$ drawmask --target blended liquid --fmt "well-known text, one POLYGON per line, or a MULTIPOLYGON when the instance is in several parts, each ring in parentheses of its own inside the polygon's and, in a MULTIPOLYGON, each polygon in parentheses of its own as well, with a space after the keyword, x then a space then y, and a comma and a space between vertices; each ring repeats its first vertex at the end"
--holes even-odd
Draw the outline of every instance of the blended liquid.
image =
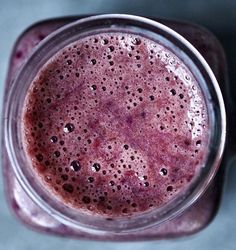
POLYGON ((112 217, 117 217, 135 214, 163 206, 177 195, 186 190, 204 165, 208 149, 209 134, 208 115, 204 98, 200 88, 192 74, 185 64, 169 50, 156 42, 140 36, 123 33, 103 33, 83 38, 63 48, 56 54, 40 69, 29 88, 24 104, 22 123, 22 130, 24 150, 36 176, 36 181, 41 181, 45 188, 65 204, 81 211, 112 217))

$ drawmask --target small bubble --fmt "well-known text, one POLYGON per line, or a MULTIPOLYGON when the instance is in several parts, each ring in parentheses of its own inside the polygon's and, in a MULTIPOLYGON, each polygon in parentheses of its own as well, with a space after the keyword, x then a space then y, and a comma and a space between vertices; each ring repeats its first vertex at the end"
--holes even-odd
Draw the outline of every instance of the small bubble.
POLYGON ((125 150, 128 150, 129 148, 129 147, 126 143, 124 146, 125 150))
POLYGON ((53 179, 49 176, 45 176, 45 178, 44 178, 46 182, 51 182, 52 180, 53 179))
POLYGON ((144 185, 146 187, 150 186, 149 185, 149 182, 145 182, 144 185))
POLYGON ((115 46, 109 46, 110 53, 111 52, 113 52, 115 48, 113 47, 115 46))
POLYGON ((107 39, 103 39, 102 41, 103 45, 104 45, 108 44, 108 40, 107 39))
POLYGON ((56 158, 60 157, 60 152, 59 151, 55 151, 54 154, 54 155, 56 158))
POLYGON ((160 126, 160 129, 163 130, 164 130, 164 126, 160 126))
POLYGON ((199 141, 196 141, 196 145, 199 146, 201 145, 201 140, 197 140, 199 141))
POLYGON ((155 99, 153 95, 152 95, 149 97, 152 102, 154 99, 155 99))
POLYGON ((136 203, 132 203, 131 206, 135 208, 136 206, 137 208, 137 204, 136 203))
POLYGON ((92 85, 91 88, 91 90, 96 90, 97 88, 97 86, 96 85, 92 85))
POLYGON ((67 64, 70 65, 72 64, 72 60, 67 60, 67 64))
POLYGON ((43 125, 40 121, 38 124, 39 129, 40 128, 44 127, 43 126, 43 125))
POLYGON ((180 99, 183 99, 184 97, 184 95, 183 94, 179 94, 180 99))
POLYGON ((115 182, 114 181, 110 181, 109 184, 110 186, 114 186, 115 184, 115 182))
POLYGON ((90 199, 88 196, 84 196, 82 200, 85 204, 89 204, 91 200, 90 199))
POLYGON ((78 73, 79 72, 75 73, 76 77, 79 77, 81 75, 78 73))
POLYGON ((138 88, 137 91, 140 93, 142 93, 143 89, 142 91, 142 88, 138 88))
POLYGON ((66 183, 65 184, 64 183, 62 187, 66 192, 73 193, 74 189, 74 187, 70 184, 66 183))
POLYGON ((96 63, 96 59, 92 59, 91 61, 92 65, 95 65, 96 63))
POLYGON ((88 181, 89 183, 93 183, 94 179, 94 178, 90 176, 89 178, 88 176, 88 181))
POLYGON ((176 95, 176 90, 175 89, 171 89, 170 91, 173 96, 176 95))
POLYGON ((134 45, 140 45, 141 43, 141 39, 136 37, 136 38, 133 39, 132 42, 134 45))
POLYGON ((50 139, 50 140, 52 143, 56 143, 58 140, 59 139, 55 136, 52 136, 50 139))
POLYGON ((68 175, 64 174, 62 175, 61 176, 62 180, 67 181, 68 179, 68 175))
POLYGON ((70 165, 70 169, 76 172, 80 170, 81 169, 81 165, 80 165, 79 161, 75 160, 71 162, 70 165))
POLYGON ((167 169, 163 168, 160 170, 160 175, 165 176, 166 176, 168 172, 167 169))
POLYGON ((169 192, 171 192, 173 190, 173 186, 168 186, 166 190, 169 192))
POLYGON ((42 154, 38 154, 37 153, 36 158, 39 162, 43 161, 43 155, 42 154))
POLYGON ((92 167, 92 171, 94 172, 98 172, 101 168, 100 164, 98 163, 94 163, 92 167))
POLYGON ((188 82, 190 80, 190 76, 189 75, 185 75, 185 78, 188 82))
POLYGON ((50 162, 49 161, 45 161, 45 165, 48 166, 50 165, 50 162))
POLYGON ((121 211, 124 213, 128 213, 128 209, 126 208, 125 208, 121 211))
POLYGON ((105 201, 105 197, 103 196, 99 196, 99 200, 101 201, 105 201))
POLYGON ((63 129, 65 133, 69 133, 73 132, 75 127, 74 126, 72 123, 67 123, 63 129))
POLYGON ((111 66, 115 64, 113 63, 115 62, 111 61, 109 63, 111 66))

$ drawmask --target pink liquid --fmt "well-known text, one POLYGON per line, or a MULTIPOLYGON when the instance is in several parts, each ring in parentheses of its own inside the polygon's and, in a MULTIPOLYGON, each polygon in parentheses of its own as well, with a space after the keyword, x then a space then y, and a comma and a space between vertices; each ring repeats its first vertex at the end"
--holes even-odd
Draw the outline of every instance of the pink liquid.
POLYGON ((46 63, 38 73, 31 85, 25 101, 22 124, 23 128, 24 148, 30 162, 36 173, 36 178, 44 183, 46 188, 67 205, 87 212, 114 217, 129 215, 162 206, 178 194, 186 189, 204 164, 207 152, 209 132, 208 119, 205 102, 198 84, 189 70, 177 57, 166 48, 148 39, 128 34, 113 33, 96 35, 82 39, 64 48, 46 63))

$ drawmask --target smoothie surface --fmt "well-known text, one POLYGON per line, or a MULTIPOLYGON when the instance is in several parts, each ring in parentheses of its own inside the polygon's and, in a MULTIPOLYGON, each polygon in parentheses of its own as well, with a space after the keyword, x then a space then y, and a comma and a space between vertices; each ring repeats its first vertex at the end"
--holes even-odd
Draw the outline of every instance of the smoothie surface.
POLYGON ((122 33, 103 33, 83 38, 65 47, 52 57, 39 71, 30 86, 24 104, 22 119, 22 134, 25 153, 38 181, 42 182, 45 188, 65 204, 82 211, 112 217, 119 217, 139 213, 162 206, 179 194, 187 189, 204 165, 208 152, 209 134, 208 115, 205 100, 198 83, 186 65, 168 49, 154 41, 138 35, 122 33))

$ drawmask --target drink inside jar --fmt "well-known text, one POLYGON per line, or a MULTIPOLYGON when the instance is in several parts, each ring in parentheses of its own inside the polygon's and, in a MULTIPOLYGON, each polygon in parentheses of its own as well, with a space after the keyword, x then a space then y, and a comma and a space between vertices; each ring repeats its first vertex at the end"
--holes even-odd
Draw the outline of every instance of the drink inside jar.
POLYGON ((24 103, 22 121, 22 130, 24 150, 30 164, 35 172, 36 180, 42 182, 47 190, 65 204, 81 211, 112 217, 120 217, 139 213, 163 206, 177 195, 186 190, 204 165, 208 152, 209 130, 207 109, 203 95, 198 83, 186 65, 167 48, 156 42, 139 35, 122 33, 102 33, 83 38, 63 48, 56 54, 40 69, 30 86, 24 103))

